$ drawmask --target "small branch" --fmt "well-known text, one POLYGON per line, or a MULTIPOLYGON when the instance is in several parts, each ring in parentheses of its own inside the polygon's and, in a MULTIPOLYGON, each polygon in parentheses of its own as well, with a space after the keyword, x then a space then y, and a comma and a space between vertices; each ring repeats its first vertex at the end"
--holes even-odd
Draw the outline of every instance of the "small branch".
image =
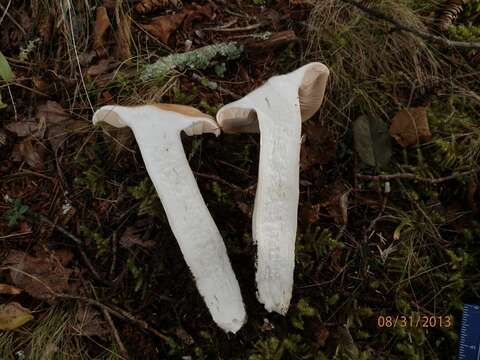
POLYGON ((83 302, 95 306, 99 308, 103 311, 106 311, 112 315, 116 317, 130 322, 135 324, 141 328, 151 333, 164 341, 168 341, 171 339, 152 327, 150 324, 143 320, 135 318, 135 316, 131 314, 126 311, 115 306, 108 306, 96 300, 89 298, 80 296, 72 295, 61 293, 54 293, 54 296, 61 299, 82 301, 83 302))
POLYGON ((255 24, 243 27, 231 28, 227 27, 207 28, 202 29, 206 31, 226 32, 237 32, 254 30, 269 24, 266 22, 261 22, 255 24))
POLYGON ((232 188, 233 189, 239 191, 244 192, 245 190, 241 188, 241 187, 227 181, 216 175, 210 174, 201 173, 197 172, 194 172, 195 176, 212 180, 232 188))
POLYGON ((33 218, 37 218, 41 221, 51 226, 64 235, 72 240, 76 244, 79 251, 85 263, 95 278, 102 283, 110 285, 112 283, 103 279, 95 269, 93 265, 85 252, 82 248, 83 244, 82 240, 61 226, 52 221, 48 218, 42 214, 35 212, 29 209, 28 212, 33 218))
POLYGON ((369 175, 357 174, 356 177, 361 180, 378 181, 387 181, 394 180, 398 179, 411 180, 433 184, 437 184, 452 180, 461 177, 472 175, 480 172, 480 168, 476 168, 476 169, 453 174, 445 177, 437 178, 428 178, 422 177, 412 173, 402 173, 386 175, 375 175, 377 176, 369 175))
POLYGON ((8 13, 8 10, 10 6, 11 1, 10 1, 7 6, 8 7, 4 7, 1 3, 0 6, 0 8, 3 12, 4 10, 4 15, 3 15, 1 20, 3 21, 3 19, 5 15, 11 20, 13 24, 17 26, 19 30, 24 34, 22 35, 27 35, 25 29, 17 22, 13 16, 8 13))
POLYGON ((457 48, 480 49, 480 42, 466 41, 453 41, 448 39, 444 37, 439 36, 404 25, 395 19, 377 10, 372 9, 360 2, 355 0, 339 0, 345 3, 349 4, 361 10, 372 17, 386 21, 393 25, 397 30, 402 31, 408 32, 412 34, 425 40, 440 44, 441 45, 452 48, 457 48))
POLYGON ((288 45, 291 43, 298 42, 299 40, 294 31, 289 30, 273 33, 268 39, 264 40, 250 39, 242 43, 246 52, 255 54, 269 52, 274 50, 280 47, 288 45))
POLYGON ((112 331, 113 336, 115 340, 116 341, 120 351, 120 355, 125 359, 129 359, 130 357, 126 348, 121 339, 113 321, 108 310, 102 307, 102 311, 106 320, 107 320, 112 331))

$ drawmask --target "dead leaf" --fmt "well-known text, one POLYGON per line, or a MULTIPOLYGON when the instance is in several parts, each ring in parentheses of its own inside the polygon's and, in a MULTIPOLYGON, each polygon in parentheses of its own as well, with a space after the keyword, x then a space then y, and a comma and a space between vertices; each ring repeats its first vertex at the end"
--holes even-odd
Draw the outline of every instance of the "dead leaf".
POLYGON ((195 342, 192 336, 183 328, 180 327, 175 330, 176 337, 177 336, 182 342, 182 343, 188 346, 190 346, 194 344, 195 342))
POLYGON ((12 302, 0 306, 0 330, 4 331, 7 330, 13 330, 25 324, 33 319, 30 310, 26 309, 16 302, 12 302))
POLYGON ((47 101, 47 103, 38 107, 36 116, 39 121, 46 124, 46 137, 56 152, 68 136, 78 130, 85 128, 85 125, 83 121, 72 119, 70 115, 65 110, 61 105, 53 101, 47 101))
POLYGON ((184 11, 188 14, 184 21, 183 28, 187 31, 191 31, 193 22, 200 19, 206 18, 213 21, 214 15, 214 11, 213 7, 209 4, 202 6, 196 5, 190 6, 186 6, 184 11))
POLYGON ((336 151, 336 145, 333 134, 326 128, 319 124, 311 123, 304 124, 306 139, 302 145, 301 152, 301 165, 302 169, 308 169, 316 165, 324 165, 335 159, 336 151))
POLYGON ((33 168, 42 170, 44 166, 43 160, 44 156, 43 148, 39 145, 33 142, 31 136, 20 143, 14 145, 11 155, 11 159, 14 161, 24 161, 33 168))
POLYGON ((123 234, 120 239, 120 245, 124 248, 129 248, 133 246, 134 245, 138 245, 145 248, 151 248, 155 246, 155 241, 151 240, 142 240, 138 234, 138 230, 133 227, 127 227, 127 228, 123 234))
POLYGON ((172 33, 179 28, 186 17, 187 13, 183 11, 172 15, 168 15, 156 17, 152 18, 152 20, 149 24, 143 25, 143 28, 164 43, 167 43, 172 33))
POLYGON ((330 334, 329 330, 324 326, 322 325, 318 330, 316 334, 316 337, 318 342, 321 347, 324 347, 326 343, 326 340, 329 338, 330 334))
POLYGON ((108 29, 111 25, 107 12, 106 8, 103 6, 99 6, 96 10, 96 16, 94 36, 94 42, 93 47, 101 57, 106 55, 106 50, 104 44, 105 36, 108 29))
POLYGON ((189 30, 194 20, 205 17, 212 19, 213 15, 213 8, 209 5, 202 6, 196 5, 190 5, 192 6, 187 6, 181 11, 174 14, 155 17, 152 20, 149 24, 143 25, 143 28, 161 41, 167 43, 171 35, 175 31, 184 23, 185 29, 189 30))
POLYGON ((120 60, 126 60, 131 58, 131 33, 131 17, 121 12, 116 13, 116 26, 117 24, 115 37, 117 46, 115 49, 115 56, 120 60))
POLYGON ((101 59, 98 64, 93 65, 89 67, 86 73, 90 76, 97 76, 103 74, 104 74, 117 67, 119 63, 110 59, 101 59))
POLYGON ((21 289, 14 287, 10 285, 4 284, 0 284, 0 294, 13 295, 17 295, 21 293, 22 291, 21 289))
POLYGON ((45 104, 38 106, 36 116, 39 121, 43 121, 47 123, 47 125, 57 124, 70 118, 70 116, 64 109, 61 105, 56 102, 52 101, 47 101, 45 104))
POLYGON ((389 163, 392 153, 391 140, 385 123, 380 118, 370 118, 366 116, 361 116, 353 122, 354 147, 362 161, 370 166, 381 167, 389 163))
POLYGON ((159 10, 167 9, 173 5, 175 7, 181 7, 181 0, 140 0, 134 7, 135 11, 140 14, 147 14, 159 10))
POLYGON ((343 182, 337 182, 328 189, 328 200, 318 204, 312 205, 304 206, 302 216, 311 224, 316 222, 321 216, 332 217, 337 224, 344 225, 348 223, 348 213, 349 197, 350 191, 343 182), (321 209, 326 209, 327 213, 323 213, 321 209))
POLYGON ((393 118, 389 130, 390 135, 403 147, 407 147, 417 145, 422 140, 430 140, 431 134, 429 127, 426 108, 424 107, 418 107, 416 108, 409 108, 400 110, 393 118))
POLYGON ((102 317, 99 311, 91 306, 85 305, 80 305, 75 313, 74 322, 71 326, 72 330, 76 333, 81 336, 103 336, 109 334, 110 330, 107 323, 102 317))
POLYGON ((24 289, 27 293, 36 298, 53 302, 54 298, 54 293, 61 293, 65 292, 70 288, 68 283, 72 270, 65 268, 63 264, 67 263, 68 257, 66 254, 67 250, 62 251, 53 251, 49 252, 45 251, 39 252, 36 257, 20 251, 11 251, 3 263, 3 266, 9 266, 10 270, 10 276, 14 284, 20 288, 24 289))
POLYGON ((50 41, 53 32, 55 19, 54 14, 54 10, 52 9, 48 16, 39 16, 38 19, 39 21, 37 25, 38 27, 38 32, 40 36, 44 43, 48 43, 50 41))
POLYGON ((4 126, 5 129, 15 134, 20 137, 23 137, 31 135, 37 136, 42 135, 40 131, 40 124, 34 120, 26 120, 20 121, 10 123, 4 126))
POLYGON ((337 345, 346 356, 349 359, 355 360, 359 359, 359 351, 348 328, 345 326, 339 326, 334 334, 337 341, 337 345))

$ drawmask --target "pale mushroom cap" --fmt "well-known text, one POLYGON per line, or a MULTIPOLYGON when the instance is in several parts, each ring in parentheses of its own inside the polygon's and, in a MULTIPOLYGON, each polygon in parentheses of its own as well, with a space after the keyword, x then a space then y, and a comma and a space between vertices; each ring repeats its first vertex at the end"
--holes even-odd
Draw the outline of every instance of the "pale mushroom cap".
MULTIPOLYGON (((302 121, 306 121, 316 113, 322 104, 323 99, 329 74, 329 70, 323 63, 315 62, 305 65, 290 73, 273 77, 264 85, 251 93, 253 98, 255 91, 268 91, 264 88, 270 85, 276 85, 276 90, 280 89, 279 96, 292 97, 292 102, 298 101, 302 121)), ((253 132, 259 132, 259 126, 256 111, 249 101, 249 95, 240 100, 236 101, 221 108, 217 114, 217 121, 223 131, 230 133, 253 132)))
POLYGON ((93 118, 93 123, 105 122, 112 126, 120 128, 123 127, 133 127, 136 121, 142 121, 142 119, 153 116, 160 121, 165 121, 174 128, 178 127, 190 136, 206 133, 214 133, 217 137, 220 133, 220 129, 218 125, 212 117, 191 106, 172 104, 155 104, 151 105, 131 106, 110 105, 103 106, 94 113, 93 118))

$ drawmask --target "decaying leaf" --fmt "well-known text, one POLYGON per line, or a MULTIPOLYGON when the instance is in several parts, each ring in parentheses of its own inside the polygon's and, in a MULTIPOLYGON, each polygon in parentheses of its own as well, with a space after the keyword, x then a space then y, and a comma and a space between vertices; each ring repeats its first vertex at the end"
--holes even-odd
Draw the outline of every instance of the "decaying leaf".
POLYGON ((386 124, 379 118, 369 118, 365 116, 361 116, 353 122, 354 146, 362 161, 371 166, 382 167, 388 163, 392 154, 392 147, 390 138, 386 124))
POLYGON ((165 9, 173 6, 176 7, 181 7, 182 5, 181 0, 141 0, 136 4, 134 8, 137 13, 144 14, 150 13, 159 10, 165 9))
POLYGON ((333 136, 329 130, 320 124, 310 123, 306 123, 304 127, 306 138, 305 142, 302 144, 301 153, 301 165, 302 169, 308 169, 316 165, 324 165, 326 164, 335 158, 336 150, 336 144, 333 136))
POLYGON ((308 205, 303 208, 302 214, 308 223, 312 224, 318 221, 321 216, 334 218, 335 223, 343 225, 348 223, 348 210, 350 190, 346 187, 344 183, 339 181, 332 185, 329 189, 328 196, 328 200, 314 205, 308 205))
POLYGON ((359 359, 359 351, 348 328, 345 326, 339 326, 336 330, 335 334, 334 334, 340 349, 348 358, 354 360, 359 359))
POLYGON ((14 284, 18 287, 24 289, 27 293, 36 298, 49 301, 53 301, 54 297, 54 293, 61 293, 66 292, 69 288, 69 280, 72 270, 65 267, 73 257, 67 249, 63 251, 39 252, 36 256, 32 256, 24 252, 18 251, 11 251, 3 263, 3 266, 8 266, 10 270, 10 276, 14 284))
POLYGON ((80 305, 77 310, 75 314, 74 322, 71 326, 72 330, 77 334, 81 336, 103 336, 109 334, 110 330, 107 323, 102 317, 99 311, 91 306, 85 305, 80 305))
POLYGON ((49 124, 57 124, 61 122, 70 118, 70 116, 64 109, 61 105, 56 102, 52 101, 47 101, 45 104, 38 106, 37 112, 36 116, 39 121, 43 121, 49 124))
POLYGON ((87 69, 87 75, 92 76, 97 76, 99 75, 104 74, 117 67, 118 63, 119 62, 113 61, 110 59, 101 59, 98 64, 92 65, 87 69))
POLYGON ((12 80, 13 80, 14 76, 13 72, 10 67, 4 55, 0 52, 0 78, 8 82, 12 80))
POLYGON ((41 126, 39 123, 34 120, 26 120, 22 121, 18 121, 10 123, 4 126, 5 129, 11 132, 20 137, 23 137, 31 135, 39 137, 43 136, 41 126))
POLYGON ((105 55, 106 51, 104 45, 105 38, 106 32, 111 25, 107 12, 106 8, 103 6, 99 6, 96 10, 96 17, 94 37, 94 42, 93 47, 99 55, 105 55))
POLYGON ((7 284, 0 284, 0 294, 11 295, 17 295, 21 293, 23 291, 20 289, 7 284))
POLYGON ((131 18, 125 14, 120 12, 116 12, 116 31, 115 36, 117 45, 115 49, 115 54, 117 58, 121 60, 125 60, 131 58, 131 18))
POLYGON ((31 312, 27 309, 23 307, 17 302, 11 302, 0 306, 0 330, 4 331, 7 330, 13 330, 23 325, 33 319, 31 312))
POLYGON ((11 155, 11 159, 14 161, 25 161, 30 167, 37 169, 43 169, 44 165, 43 158, 44 160, 44 152, 42 147, 38 144, 33 141, 31 137, 28 137, 20 143, 14 145, 11 155))
POLYGON ((127 227, 127 228, 123 234, 120 239, 120 245, 124 248, 129 248, 133 246, 134 245, 138 245, 145 248, 151 248, 155 245, 155 241, 151 240, 142 240, 138 234, 136 229, 133 227, 127 227))
POLYGON ((172 33, 180 27, 184 20, 187 15, 185 12, 180 12, 175 14, 156 17, 154 17, 150 23, 142 26, 143 28, 161 41, 167 43, 172 33))
POLYGON ((403 147, 407 147, 417 145, 422 140, 428 140, 431 136, 428 121, 426 107, 418 107, 416 108, 411 108, 403 109, 396 114, 392 120, 389 130, 390 135, 403 147))
POLYGON ((191 23, 196 19, 205 17, 212 18, 213 14, 213 9, 208 5, 203 6, 190 6, 186 7, 181 11, 174 14, 155 17, 152 20, 149 24, 143 25, 143 28, 161 41, 167 43, 171 35, 175 31, 185 22, 186 26, 191 27, 191 23))
POLYGON ((53 101, 46 101, 48 102, 38 107, 36 116, 38 120, 46 126, 46 136, 55 151, 63 144, 66 138, 76 130, 83 129, 86 125, 81 121, 73 119, 71 117, 64 109, 61 105, 53 101))

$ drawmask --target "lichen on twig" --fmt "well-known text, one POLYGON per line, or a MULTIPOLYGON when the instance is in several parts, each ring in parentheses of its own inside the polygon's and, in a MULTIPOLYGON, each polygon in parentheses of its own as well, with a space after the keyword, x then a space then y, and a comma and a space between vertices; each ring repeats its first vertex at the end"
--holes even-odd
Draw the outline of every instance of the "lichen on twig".
POLYGON ((223 43, 210 45, 191 51, 183 53, 169 55, 161 58, 154 63, 145 66, 141 73, 140 77, 142 81, 146 81, 154 79, 163 79, 174 70, 179 70, 181 71, 186 69, 197 70, 203 70, 214 64, 212 60, 217 57, 222 57, 228 60, 233 60, 239 58, 243 51, 243 46, 235 42, 229 42, 227 43, 223 43))

